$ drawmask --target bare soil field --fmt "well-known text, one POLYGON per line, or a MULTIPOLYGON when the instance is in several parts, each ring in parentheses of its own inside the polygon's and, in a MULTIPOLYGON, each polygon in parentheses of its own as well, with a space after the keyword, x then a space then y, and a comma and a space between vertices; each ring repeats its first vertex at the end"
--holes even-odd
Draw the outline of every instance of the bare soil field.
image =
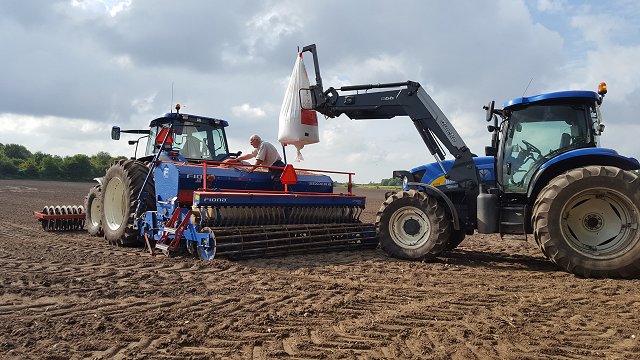
MULTIPOLYGON (((533 245, 521 240, 502 240, 497 236, 476 235, 468 237, 459 248, 431 262, 402 261, 387 257, 381 250, 320 254, 237 261, 218 259, 208 263, 189 257, 153 257, 139 248, 117 248, 84 232, 46 233, 30 213, 47 205, 80 205, 92 184, 76 183, 0 180, 0 359, 207 359, 218 358, 263 359, 343 358, 352 359, 405 358, 424 359, 640 359, 640 280, 582 279, 555 269, 533 245)), ((385 190, 355 190, 358 194, 369 196, 364 221, 373 222, 385 190)))

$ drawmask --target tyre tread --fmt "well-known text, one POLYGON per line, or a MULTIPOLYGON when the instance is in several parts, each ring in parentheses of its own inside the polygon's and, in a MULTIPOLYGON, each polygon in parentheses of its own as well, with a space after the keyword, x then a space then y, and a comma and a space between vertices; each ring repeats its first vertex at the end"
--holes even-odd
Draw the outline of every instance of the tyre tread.
MULTIPOLYGON (((610 166, 588 166, 570 170, 558 176, 552 180, 542 189, 534 203, 533 209, 532 224, 536 243, 546 257, 562 269, 583 277, 597 277, 628 278, 640 275, 640 257, 634 261, 605 269, 596 267, 593 263, 582 258, 578 252, 569 250, 561 233, 552 234, 549 222, 551 217, 549 214, 553 206, 559 206, 553 202, 564 191, 571 191, 566 188, 579 181, 595 177, 602 177, 609 181, 616 179, 634 189, 634 194, 629 194, 636 204, 640 203, 638 193, 639 189, 638 176, 632 172, 610 166)), ((640 250, 635 248, 627 251, 636 251, 640 256, 640 250)), ((639 241, 635 247, 640 247, 639 241)))

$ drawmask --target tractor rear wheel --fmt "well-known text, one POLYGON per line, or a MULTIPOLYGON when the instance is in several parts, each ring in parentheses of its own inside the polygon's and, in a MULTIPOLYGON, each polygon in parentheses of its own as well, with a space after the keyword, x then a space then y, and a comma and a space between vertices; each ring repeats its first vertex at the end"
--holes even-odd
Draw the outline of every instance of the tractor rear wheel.
POLYGON ((451 225, 443 206, 433 198, 422 192, 414 190, 397 192, 385 200, 377 213, 376 222, 376 229, 378 233, 381 248, 391 256, 403 259, 418 259, 437 255, 445 249, 451 230, 451 225))
POLYGON ((533 207, 533 220, 534 234, 537 244, 548 258, 562 269, 583 277, 615 277, 630 278, 640 275, 640 181, 635 173, 609 166, 589 166, 571 170, 553 179, 540 193, 533 207))
POLYGON ((101 188, 99 184, 90 189, 88 195, 85 197, 84 206, 86 217, 86 224, 88 233, 92 236, 103 236, 103 231, 101 223, 102 219, 102 199, 101 188))
MULTIPOLYGON (((120 160, 107 170, 103 183, 103 190, 102 225, 105 237, 111 244, 128 246, 142 244, 142 239, 139 235, 139 231, 134 229, 136 201, 149 169, 144 163, 134 160, 120 160)), ((155 210, 155 191, 153 178, 152 177, 145 187, 146 197, 143 201, 141 210, 155 210)))

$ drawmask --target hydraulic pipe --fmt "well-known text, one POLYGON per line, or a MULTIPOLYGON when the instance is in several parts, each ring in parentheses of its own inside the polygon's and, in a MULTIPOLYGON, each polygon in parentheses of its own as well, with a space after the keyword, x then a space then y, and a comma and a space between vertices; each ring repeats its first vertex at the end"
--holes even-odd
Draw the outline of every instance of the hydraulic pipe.
POLYGON ((408 81, 406 82, 384 83, 374 84, 352 85, 348 86, 344 86, 339 89, 342 91, 365 90, 369 89, 378 88, 383 88, 400 87, 407 86, 412 82, 408 81))

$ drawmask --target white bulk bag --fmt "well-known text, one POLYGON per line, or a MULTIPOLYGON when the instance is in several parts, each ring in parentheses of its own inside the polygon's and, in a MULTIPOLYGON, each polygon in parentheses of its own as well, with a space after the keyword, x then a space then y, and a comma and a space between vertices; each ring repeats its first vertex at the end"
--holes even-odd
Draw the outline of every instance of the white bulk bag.
POLYGON ((302 58, 302 53, 299 53, 284 97, 279 118, 279 130, 278 139, 281 144, 286 145, 294 145, 297 150, 296 161, 304 160, 300 151, 306 144, 319 143, 319 136, 317 116, 315 111, 310 109, 312 105, 311 95, 309 91, 299 89, 309 89, 310 85, 307 73, 302 58))

